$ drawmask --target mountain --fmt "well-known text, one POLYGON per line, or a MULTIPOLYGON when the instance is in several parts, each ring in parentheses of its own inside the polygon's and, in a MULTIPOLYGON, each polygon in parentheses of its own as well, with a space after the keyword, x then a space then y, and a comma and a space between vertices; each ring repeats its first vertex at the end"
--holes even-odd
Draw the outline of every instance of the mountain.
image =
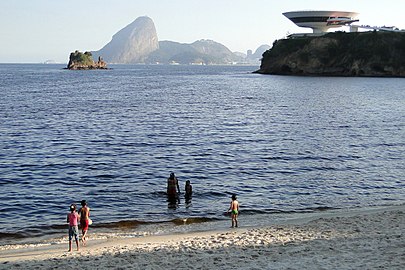
POLYGON ((199 53, 206 56, 204 58, 207 64, 229 64, 238 61, 239 57, 234 54, 225 46, 219 43, 212 40, 198 40, 190 45, 199 53))
POLYGON ((405 33, 399 32, 393 32, 373 31, 371 32, 363 32, 349 33, 339 32, 329 33, 320 37, 309 37, 290 39, 286 39, 275 41, 272 48, 264 53, 260 68, 257 72, 265 74, 292 75, 309 75, 313 76, 317 75, 334 76, 352 76, 405 77, 405 33))
POLYGON ((170 63, 175 62, 182 63, 185 61, 178 59, 183 59, 186 55, 190 55, 197 52, 188 44, 180 43, 172 41, 159 41, 159 49, 151 53, 146 60, 147 63, 170 63))
POLYGON ((181 43, 170 41, 163 41, 159 42, 159 49, 151 53, 147 59, 146 63, 168 63, 191 64, 231 64, 241 60, 241 57, 231 52, 228 48, 221 44, 211 40, 200 40, 190 44, 181 43))
POLYGON ((248 56, 246 55, 248 54, 240 52, 236 51, 232 53, 234 53, 234 54, 243 59, 244 59, 248 56))
POLYGON ((266 44, 259 46, 256 50, 249 58, 252 59, 261 59, 264 52, 270 49, 272 47, 269 45, 266 44))
POLYGON ((138 17, 136 20, 115 34, 110 42, 98 51, 90 52, 96 57, 101 56, 107 63, 133 64, 140 63, 148 63, 153 64, 157 63, 166 64, 174 63, 185 64, 222 64, 245 63, 245 59, 239 55, 232 52, 225 46, 212 40, 199 40, 190 44, 180 43, 172 41, 158 41, 158 39, 154 23, 150 17, 138 17))
POLYGON ((254 65, 260 64, 261 59, 264 52, 271 48, 269 45, 265 44, 260 46, 259 46, 254 53, 250 50, 247 51, 247 55, 246 53, 243 58, 245 63, 245 64, 249 64, 254 65))
POLYGON ((125 64, 134 63, 143 63, 150 53, 158 49, 159 47, 158 39, 154 23, 149 17, 144 16, 138 18, 133 22, 122 29, 113 36, 111 41, 98 51, 91 52, 94 56, 102 56, 105 61, 111 63, 121 63, 125 64))

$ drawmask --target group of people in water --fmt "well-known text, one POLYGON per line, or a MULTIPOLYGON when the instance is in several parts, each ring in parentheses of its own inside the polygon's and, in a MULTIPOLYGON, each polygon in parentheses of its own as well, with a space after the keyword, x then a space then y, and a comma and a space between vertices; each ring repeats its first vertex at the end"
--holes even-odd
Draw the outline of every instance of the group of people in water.
MULTIPOLYGON (((174 173, 172 172, 167 180, 167 192, 168 200, 171 201, 177 200, 180 193, 179 181, 178 180, 174 173)), ((187 179, 185 186, 185 197, 186 201, 190 200, 192 196, 192 187, 191 182, 187 179)))
MULTIPOLYGON (((87 204, 86 200, 81 200, 81 207, 77 213, 76 204, 70 204, 70 212, 67 216, 67 222, 69 225, 69 252, 73 251, 72 250, 72 243, 74 237, 78 252, 79 250, 79 223, 82 233, 81 239, 83 246, 86 246, 87 234, 88 229, 91 224, 90 213, 90 209, 87 204)), ((180 193, 179 181, 173 172, 172 172, 167 180, 167 194, 169 202, 172 201, 177 201, 180 193)), ((232 195, 232 200, 230 206, 228 210, 231 214, 232 223, 232 227, 238 227, 239 202, 237 200, 236 195, 232 195)), ((185 184, 185 196, 186 202, 191 200, 193 190, 191 183, 188 179, 185 184)))
POLYGON ((87 205, 86 200, 81 200, 81 209, 77 212, 76 204, 70 204, 70 212, 67 216, 67 222, 69 225, 69 252, 73 251, 72 250, 72 242, 74 236, 77 248, 79 252, 79 223, 82 232, 82 236, 81 240, 84 247, 86 244, 88 227, 91 225, 90 213, 90 209, 87 205))
MULTIPOLYGON (((179 196, 180 192, 179 182, 177 178, 173 172, 172 172, 167 180, 167 194, 169 202, 172 202, 177 200, 179 196)), ((237 219, 239 211, 239 202, 238 202, 235 194, 233 194, 231 199, 232 199, 230 206, 228 210, 231 214, 232 224, 232 228, 234 227, 238 227, 238 221, 237 219)), ((191 200, 192 192, 192 187, 191 182, 187 179, 185 186, 185 196, 186 202, 191 200)))

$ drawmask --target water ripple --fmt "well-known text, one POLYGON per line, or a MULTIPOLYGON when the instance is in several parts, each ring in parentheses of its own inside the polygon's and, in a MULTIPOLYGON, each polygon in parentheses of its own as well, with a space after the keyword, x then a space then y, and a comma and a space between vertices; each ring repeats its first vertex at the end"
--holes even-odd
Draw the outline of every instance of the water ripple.
POLYGON ((43 234, 48 225, 55 232, 62 230, 69 204, 86 198, 100 226, 134 226, 143 222, 182 222, 183 217, 194 217, 196 221, 226 218, 222 213, 227 209, 231 194, 236 193, 246 214, 260 214, 317 211, 340 208, 403 203, 405 197, 404 172, 405 134, 405 87, 402 80, 379 78, 309 78, 278 76, 260 76, 249 74, 253 67, 203 67, 119 66, 107 72, 69 72, 52 66, 38 65, 0 65, 0 75, 9 74, 2 77, 0 107, 0 193, 3 203, 0 207, 0 238, 43 234), (182 191, 186 180, 192 181, 194 192, 191 205, 180 194, 180 203, 173 206, 166 199, 166 179, 172 170, 178 175, 182 191))

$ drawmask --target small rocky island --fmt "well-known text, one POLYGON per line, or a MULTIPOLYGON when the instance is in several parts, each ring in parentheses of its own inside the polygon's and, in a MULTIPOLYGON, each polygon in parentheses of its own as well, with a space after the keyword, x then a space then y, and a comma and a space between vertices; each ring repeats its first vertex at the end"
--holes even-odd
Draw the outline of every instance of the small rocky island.
POLYGON ((67 69, 74 70, 78 70, 99 69, 107 69, 107 63, 100 57, 99 57, 97 62, 94 61, 92 57, 92 53, 91 52, 87 52, 83 53, 77 50, 76 51, 71 53, 70 55, 69 62, 67 68, 67 69))
POLYGON ((309 36, 305 37, 285 39, 275 41, 272 48, 264 53, 260 68, 256 73, 266 74, 283 75, 324 76, 358 76, 381 77, 405 77, 405 32, 393 32, 373 31, 371 32, 361 32, 351 33, 339 32, 329 33, 322 36, 314 37, 309 36))

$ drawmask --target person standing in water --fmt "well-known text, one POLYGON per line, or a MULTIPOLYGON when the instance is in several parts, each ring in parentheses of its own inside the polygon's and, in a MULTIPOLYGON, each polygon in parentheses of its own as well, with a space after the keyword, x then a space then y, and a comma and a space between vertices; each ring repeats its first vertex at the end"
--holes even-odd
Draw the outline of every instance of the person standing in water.
POLYGON ((78 224, 80 217, 78 213, 76 211, 76 206, 75 204, 71 204, 70 209, 71 213, 67 214, 67 223, 69 223, 69 250, 67 251, 71 252, 72 250, 72 240, 74 236, 76 244, 77 248, 77 251, 79 251, 79 247, 78 236, 79 238, 78 224))
POLYGON ((235 194, 233 195, 232 196, 232 200, 229 208, 228 211, 229 213, 231 210, 232 228, 237 227, 238 227, 238 220, 237 220, 239 209, 239 202, 238 202, 235 194))
POLYGON ((185 197, 187 198, 191 198, 192 194, 192 186, 190 180, 187 180, 185 186, 185 197))
POLYGON ((167 180, 167 193, 169 200, 173 200, 177 198, 180 191, 178 180, 174 173, 172 172, 167 180), (177 192, 178 190, 178 193, 177 192))
POLYGON ((88 228, 89 228, 89 223, 90 209, 87 205, 87 204, 86 200, 82 200, 81 203, 81 209, 79 210, 80 220, 80 225, 82 232, 82 243, 84 247, 86 244, 88 228))
POLYGON ((191 203, 192 193, 192 186, 189 179, 188 181, 187 179, 185 186, 185 196, 186 208, 191 203))

